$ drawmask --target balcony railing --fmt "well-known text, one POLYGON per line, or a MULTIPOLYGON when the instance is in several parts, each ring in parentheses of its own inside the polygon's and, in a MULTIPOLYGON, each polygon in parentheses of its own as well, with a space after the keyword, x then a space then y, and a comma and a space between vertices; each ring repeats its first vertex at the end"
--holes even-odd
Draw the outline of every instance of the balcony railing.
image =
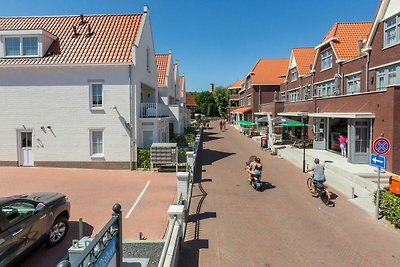
POLYGON ((232 94, 230 95, 229 96, 229 100, 232 100, 230 101, 235 100, 239 100, 240 96, 239 94, 232 94))
POLYGON ((164 104, 156 103, 141 103, 140 106, 140 117, 144 118, 145 117, 155 117, 153 118, 159 117, 163 117, 168 116, 168 113, 164 104))

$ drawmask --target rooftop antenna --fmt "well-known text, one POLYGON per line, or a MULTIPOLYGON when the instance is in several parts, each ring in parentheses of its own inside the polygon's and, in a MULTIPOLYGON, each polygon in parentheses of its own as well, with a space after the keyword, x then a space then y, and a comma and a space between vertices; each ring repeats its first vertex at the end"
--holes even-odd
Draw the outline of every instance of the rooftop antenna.
POLYGON ((84 15, 82 13, 80 16, 80 21, 79 25, 84 25, 85 23, 84 19, 84 15))
POLYGON ((73 33, 72 38, 74 38, 78 37, 79 34, 77 32, 76 26, 72 26, 73 29, 73 33))
POLYGON ((90 24, 88 24, 88 31, 86 37, 91 37, 93 34, 93 32, 91 28, 90 24))

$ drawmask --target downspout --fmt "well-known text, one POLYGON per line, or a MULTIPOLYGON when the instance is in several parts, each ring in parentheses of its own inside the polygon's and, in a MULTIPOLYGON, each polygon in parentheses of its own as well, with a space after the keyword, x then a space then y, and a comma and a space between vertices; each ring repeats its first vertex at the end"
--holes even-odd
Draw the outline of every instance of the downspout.
POLYGON ((366 78, 365 91, 368 92, 369 90, 368 91, 369 79, 369 72, 370 56, 370 50, 367 50, 367 55, 366 66, 365 71, 366 69, 365 78, 366 78))
MULTIPOLYGON (((130 170, 134 170, 133 157, 134 144, 133 139, 133 132, 132 115, 132 106, 133 108, 132 101, 132 65, 129 65, 129 107, 129 111, 130 137, 130 170)), ((136 128, 136 124, 135 122, 135 126, 136 128)), ((135 96, 136 98, 136 93, 135 96)), ((135 114, 136 116, 136 111, 135 114)))

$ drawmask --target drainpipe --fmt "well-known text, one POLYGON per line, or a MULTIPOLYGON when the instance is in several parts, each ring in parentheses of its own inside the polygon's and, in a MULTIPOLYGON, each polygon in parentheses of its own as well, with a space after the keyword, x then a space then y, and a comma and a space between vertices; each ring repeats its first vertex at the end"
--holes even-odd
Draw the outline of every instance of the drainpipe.
POLYGON ((369 90, 368 91, 369 79, 369 72, 370 56, 370 49, 369 51, 368 49, 366 54, 367 54, 366 66, 365 70, 366 68, 365 79, 366 77, 365 91, 368 92, 369 90))
MULTIPOLYGON (((129 65, 129 111, 130 137, 130 170, 134 170, 133 157, 134 150, 135 148, 135 144, 133 136, 133 132, 135 128, 136 131, 136 111, 135 109, 135 114, 134 118, 135 122, 133 125, 132 114, 133 109, 132 94, 132 65, 129 65), (135 127, 132 126, 135 125, 135 127)), ((136 84, 135 86, 135 95, 134 93, 135 105, 136 103, 136 84)), ((136 108, 136 104, 135 107, 136 108)))

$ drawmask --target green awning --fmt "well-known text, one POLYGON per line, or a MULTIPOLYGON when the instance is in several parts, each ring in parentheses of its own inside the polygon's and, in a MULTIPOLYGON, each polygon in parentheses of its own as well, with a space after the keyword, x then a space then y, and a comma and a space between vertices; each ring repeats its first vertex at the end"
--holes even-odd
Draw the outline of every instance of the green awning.
POLYGON ((303 122, 293 121, 289 121, 291 122, 286 122, 279 125, 289 127, 304 126, 309 126, 309 124, 301 123, 303 122))
POLYGON ((239 123, 238 124, 246 126, 256 125, 258 124, 250 121, 245 120, 241 120, 237 122, 239 123))

